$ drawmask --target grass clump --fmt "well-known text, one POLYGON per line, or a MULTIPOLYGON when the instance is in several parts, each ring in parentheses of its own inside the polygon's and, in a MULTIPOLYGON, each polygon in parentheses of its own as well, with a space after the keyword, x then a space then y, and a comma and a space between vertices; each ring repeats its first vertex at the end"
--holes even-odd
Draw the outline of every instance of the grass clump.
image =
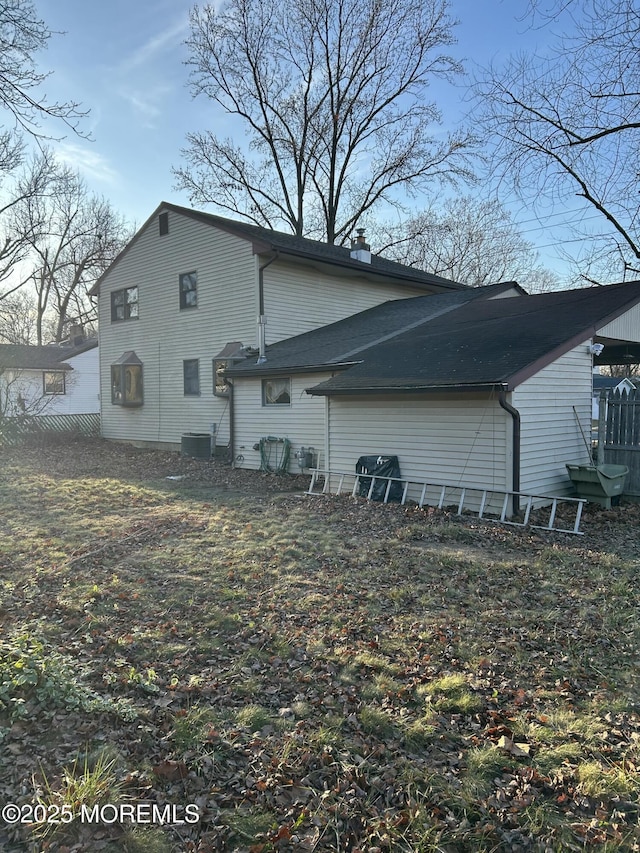
POLYGON ((239 725, 254 731, 258 731, 275 722, 274 718, 268 710, 259 704, 249 704, 238 711, 236 715, 236 720, 239 725))
POLYGON ((436 679, 418 689, 418 694, 426 696, 432 708, 441 713, 450 713, 473 714, 480 710, 482 704, 480 698, 473 693, 468 686, 465 676, 461 674, 449 674, 436 679))

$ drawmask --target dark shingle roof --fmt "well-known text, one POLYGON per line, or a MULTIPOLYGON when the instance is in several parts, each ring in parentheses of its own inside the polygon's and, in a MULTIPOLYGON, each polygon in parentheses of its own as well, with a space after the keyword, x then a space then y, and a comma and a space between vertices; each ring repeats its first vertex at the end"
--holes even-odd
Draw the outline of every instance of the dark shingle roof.
POLYGON ((509 299, 479 300, 464 304, 455 310, 370 348, 358 364, 310 390, 314 394, 403 391, 407 390, 457 388, 499 385, 512 389, 568 350, 595 335, 598 329, 640 301, 640 281, 632 283, 557 292, 509 299))
POLYGON ((254 251, 259 254, 277 252, 282 255, 341 268, 368 278, 390 278, 429 292, 467 289, 466 285, 383 258, 372 253, 370 264, 352 259, 348 248, 296 236, 292 234, 269 229, 162 201, 158 207, 92 288, 90 293, 96 293, 104 277, 137 240, 139 236, 155 219, 163 211, 171 211, 189 218, 218 228, 252 243, 254 251))
POLYGON ((98 342, 96 338, 85 341, 77 346, 70 346, 52 345, 42 346, 15 344, 0 344, 0 367, 6 368, 42 370, 52 369, 61 370, 72 370, 71 366, 64 363, 69 359, 97 346, 98 342))
POLYGON ((462 291, 389 301, 340 321, 277 343, 267 347, 267 362, 257 366, 255 357, 250 358, 228 371, 228 375, 265 375, 283 370, 326 369, 328 364, 333 365, 357 362, 362 358, 362 351, 418 324, 422 324, 470 301, 498 294, 513 287, 512 282, 480 288, 469 288, 462 291))
POLYGON ((371 264, 351 259, 349 248, 330 244, 221 217, 214 214, 194 210, 169 203, 163 202, 161 207, 217 227, 256 244, 256 250, 260 249, 259 244, 263 244, 262 251, 276 250, 283 254, 304 258, 341 266, 367 273, 371 272, 388 277, 399 278, 416 285, 445 290, 453 290, 466 289, 466 285, 389 260, 371 253, 371 264))

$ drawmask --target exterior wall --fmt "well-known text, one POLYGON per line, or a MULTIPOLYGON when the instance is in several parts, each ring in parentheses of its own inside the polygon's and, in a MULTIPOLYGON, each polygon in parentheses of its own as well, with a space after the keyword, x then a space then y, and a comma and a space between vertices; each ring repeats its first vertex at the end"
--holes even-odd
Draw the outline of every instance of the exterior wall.
POLYGON ((237 340, 249 345, 254 343, 257 312, 257 264, 250 243, 169 211, 169 234, 159 236, 157 219, 153 220, 102 281, 99 298, 102 423, 103 435, 108 438, 178 447, 184 432, 209 432, 213 423, 217 426, 219 443, 227 444, 229 436, 228 400, 213 395, 213 357, 230 341, 237 340), (142 362, 144 403, 140 408, 125 408, 111 403, 110 366, 128 350, 133 350, 142 362), (111 291, 138 285, 139 318, 111 323, 111 291), (197 307, 179 310, 179 274, 196 270, 197 274, 197 307), (194 398, 183 394, 183 363, 184 359, 200 359, 200 395, 194 398))
POLYGON ((631 309, 615 320, 598 330, 598 336, 619 339, 623 341, 640 342, 640 305, 636 305, 631 309))
POLYGON ((235 429, 234 454, 236 467, 258 470, 261 463, 260 452, 252 448, 264 436, 288 438, 291 443, 289 473, 301 473, 296 456, 302 445, 306 448, 313 447, 319 468, 324 466, 325 448, 325 399, 305 394, 305 388, 331 378, 331 373, 291 377, 291 406, 262 406, 262 380, 257 378, 234 380, 234 407, 235 429))
MULTIPOLYGON (((330 399, 328 419, 328 468, 333 471, 354 472, 357 460, 362 455, 397 455, 399 460, 401 475, 434 484, 503 491, 510 488, 511 456, 511 432, 509 415, 499 407, 497 400, 484 395, 469 394, 463 397, 403 395, 348 397, 337 396, 330 399)), ((437 503, 441 489, 429 489, 425 503, 437 503)), ((421 488, 411 487, 408 493, 410 499, 419 500, 421 488)))
POLYGON ((56 407, 51 409, 50 413, 71 414, 78 414, 99 413, 100 407, 99 347, 95 347, 68 360, 68 364, 74 369, 67 373, 67 393, 63 396, 54 398, 56 402, 56 407))
POLYGON ((43 373, 48 371, 28 369, 8 371, 4 381, 4 389, 8 387, 11 400, 11 409, 20 412, 14 406, 20 394, 25 401, 27 414, 40 415, 65 415, 98 413, 100 409, 99 391, 98 348, 94 348, 78 355, 67 361, 74 369, 65 371, 65 394, 43 395, 43 373))
MULTIPOLYGON (((229 401, 213 395, 213 358, 228 342, 235 341, 257 347, 258 267, 266 261, 254 255, 250 242, 169 210, 169 233, 160 237, 157 218, 152 219, 101 281, 99 297, 101 418, 103 435, 108 438, 178 448, 183 432, 208 433, 215 424, 218 444, 225 445, 229 442, 229 401), (143 364, 143 405, 133 409, 111 404, 110 367, 126 352, 132 349, 143 364), (111 322, 111 291, 137 285, 139 318, 111 322), (197 271, 197 307, 179 310, 179 274, 197 271), (200 396, 192 397, 183 394, 183 363, 187 358, 200 360, 200 396)), ((264 270, 267 343, 322 326, 390 299, 424 294, 423 290, 393 285, 377 285, 355 277, 332 276, 302 265, 276 261, 264 270)), ((258 396, 257 422, 262 416, 261 400, 258 396)), ((267 432, 260 428, 258 438, 267 432)))
POLYGON ((579 422, 588 444, 591 436, 592 358, 587 351, 589 341, 573 349, 526 381, 513 392, 512 403, 521 414, 521 491, 532 494, 551 495, 572 495, 573 489, 565 467, 567 463, 589 464, 589 455, 579 427, 579 422), (575 406, 578 418, 573 410, 575 406))
POLYGON ((267 318, 266 335, 267 345, 300 334, 340 320, 389 300, 426 295, 424 290, 396 284, 381 285, 353 276, 333 276, 308 266, 296 265, 279 261, 267 267, 264 272, 265 313, 267 318))

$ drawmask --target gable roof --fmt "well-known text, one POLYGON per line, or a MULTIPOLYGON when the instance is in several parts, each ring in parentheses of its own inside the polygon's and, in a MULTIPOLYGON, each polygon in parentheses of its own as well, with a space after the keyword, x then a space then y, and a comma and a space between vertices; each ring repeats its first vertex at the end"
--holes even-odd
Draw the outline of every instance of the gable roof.
POLYGON ((514 283, 502 283, 480 288, 468 288, 462 291, 387 301, 379 305, 323 327, 279 342, 267 347, 267 361, 259 365, 251 356, 226 371, 227 376, 259 375, 264 376, 283 372, 311 372, 355 364, 363 358, 362 353, 372 347, 474 300, 496 296, 517 287, 514 283))
POLYGON ((162 211, 170 211, 226 232, 251 243, 254 254, 264 254, 269 253, 341 269, 371 278, 393 279, 415 287, 431 291, 447 291, 468 289, 466 285, 392 261, 372 253, 371 264, 352 259, 348 248, 301 237, 292 234, 273 230, 162 201, 132 239, 93 286, 90 293, 97 293, 101 282, 111 269, 135 243, 140 235, 156 218, 162 211))
POLYGON ((640 302, 640 281, 630 283, 555 292, 510 299, 481 300, 465 303, 457 309, 370 348, 357 365, 308 390, 312 394, 381 393, 451 389, 464 390, 500 386, 510 391, 571 349, 597 335, 598 330, 640 302))
POLYGON ((0 367, 27 370, 73 370, 72 366, 66 363, 70 359, 99 345, 97 339, 93 338, 87 340, 76 346, 50 345, 42 346, 19 344, 0 344, 0 367))

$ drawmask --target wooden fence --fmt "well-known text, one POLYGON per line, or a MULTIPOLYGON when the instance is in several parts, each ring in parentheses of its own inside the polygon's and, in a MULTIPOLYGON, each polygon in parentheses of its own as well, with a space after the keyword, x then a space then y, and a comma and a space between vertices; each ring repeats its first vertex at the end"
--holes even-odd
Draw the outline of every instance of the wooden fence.
POLYGON ((35 437, 45 437, 52 434, 79 434, 87 436, 100 436, 100 415, 96 413, 87 414, 26 416, 0 419, 0 445, 11 446, 17 445, 35 437))
POLYGON ((640 500, 640 390, 634 390, 627 393, 616 391, 602 394, 600 402, 599 447, 598 460, 608 464, 626 465, 629 469, 624 491, 625 496, 640 500))

